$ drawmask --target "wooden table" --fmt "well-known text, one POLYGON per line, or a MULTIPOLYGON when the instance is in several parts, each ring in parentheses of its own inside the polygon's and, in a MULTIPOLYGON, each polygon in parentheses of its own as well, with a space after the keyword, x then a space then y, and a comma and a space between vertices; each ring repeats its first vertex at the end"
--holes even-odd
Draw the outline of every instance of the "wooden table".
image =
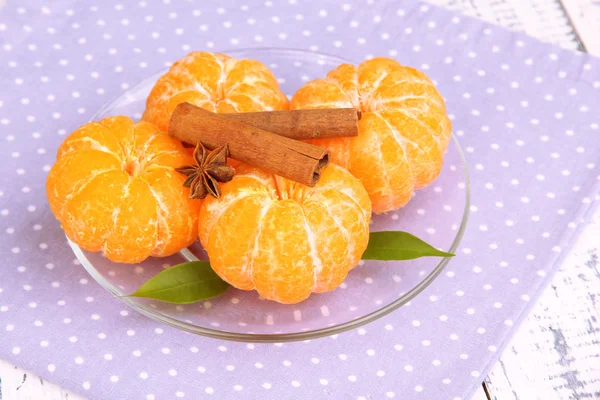
MULTIPOLYGON (((600 399, 600 209, 584 232, 534 309, 506 349, 472 400, 533 400, 600 399)), ((583 51, 600 56, 600 0, 460 0, 428 0, 433 3, 515 30, 524 32, 541 40, 556 43, 566 48, 583 51)), ((0 360, 0 400, 82 400, 83 398, 4 361, 0 360)), ((0 8, 6 2, 0 0, 0 8)))
MULTIPOLYGON (((600 399, 600 209, 589 224, 527 319, 520 328, 484 382, 482 390, 477 393, 473 400, 535 400, 600 399)), ((518 31, 522 31, 543 41, 555 43, 569 49, 583 51, 600 57, 600 0, 428 0, 433 3, 518 31)))

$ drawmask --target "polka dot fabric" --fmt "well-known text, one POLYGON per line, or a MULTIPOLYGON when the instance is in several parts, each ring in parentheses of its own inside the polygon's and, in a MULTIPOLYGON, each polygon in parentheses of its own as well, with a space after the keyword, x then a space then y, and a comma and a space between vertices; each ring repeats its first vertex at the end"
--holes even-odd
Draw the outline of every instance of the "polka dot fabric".
MULTIPOLYGON (((470 397, 570 245, 586 215, 598 199, 600 147, 596 143, 600 128, 600 62, 586 55, 569 52, 416 2, 322 1, 316 6, 307 0, 228 2, 131 1, 32 2, 11 2, 0 10, 0 252, 3 262, 0 280, 0 356, 91 398, 130 399, 213 398, 244 399, 314 398, 375 399, 466 399, 470 397), (472 201, 468 231, 457 256, 434 283, 407 306, 371 324, 346 333, 312 341, 281 344, 253 344, 226 342, 185 334, 138 315, 98 286, 74 259, 46 203, 43 184, 63 136, 89 120, 99 107, 135 83, 193 50, 218 50, 265 46, 310 49, 339 55, 357 62, 380 54, 424 70, 439 87, 471 170, 472 201)), ((415 233, 436 241, 436 227, 416 226, 415 233)), ((452 207, 440 192, 439 213, 452 207)))

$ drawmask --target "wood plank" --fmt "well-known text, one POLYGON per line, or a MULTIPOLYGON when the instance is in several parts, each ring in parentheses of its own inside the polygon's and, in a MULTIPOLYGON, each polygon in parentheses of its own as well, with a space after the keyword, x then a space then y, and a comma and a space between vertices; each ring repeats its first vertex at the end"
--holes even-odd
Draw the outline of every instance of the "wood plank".
POLYGON ((85 398, 77 395, 70 391, 43 380, 34 374, 12 365, 5 361, 0 360, 0 367, 1 389, 0 400, 85 400, 85 398))
POLYGON ((596 0, 567 0, 562 2, 563 6, 582 42, 587 52, 600 57, 600 1, 596 0))
MULTIPOLYGON (((600 228, 600 211, 594 217, 593 224, 584 231, 575 247, 527 320, 516 334, 513 340, 485 381, 491 398, 495 400, 539 399, 548 400, 579 399, 600 399, 600 273, 598 267, 600 228)), ((429 0, 434 3, 471 15, 516 31, 522 31, 541 40, 558 44, 569 49, 585 50, 600 57, 600 0, 477 0, 429 0)))
MULTIPOLYGON (((520 329, 486 380, 490 393, 495 400, 530 399, 554 400, 600 398, 600 273, 598 269, 600 226, 600 212, 595 217, 595 224, 587 228, 575 248, 530 316, 520 329)), ((586 49, 589 53, 600 56, 600 0, 565 0, 561 3, 555 0, 430 0, 430 2, 518 31, 523 31, 541 40, 556 43, 568 49, 586 49)), ((83 398, 0 360, 0 367, 4 400, 30 399, 61 400, 83 398)), ((475 394, 474 400, 487 400, 484 390, 480 390, 475 394)), ((5 4, 6 0, 0 0, 0 7, 5 4)))
POLYGON ((482 386, 481 389, 477 391, 471 400, 489 400, 482 386))
POLYGON ((531 314, 519 330, 486 380, 494 400, 536 399, 551 400, 574 399, 600 399, 600 242, 600 211, 595 214, 592 224, 587 227, 531 314))
MULTIPOLYGON (((476 17, 511 30, 524 32, 543 41, 555 43, 565 48, 574 50, 583 48, 574 30, 570 24, 569 16, 564 11, 558 0, 427 0, 431 3, 472 16, 476 17)), ((568 1, 595 1, 593 0, 564 0, 568 1)))

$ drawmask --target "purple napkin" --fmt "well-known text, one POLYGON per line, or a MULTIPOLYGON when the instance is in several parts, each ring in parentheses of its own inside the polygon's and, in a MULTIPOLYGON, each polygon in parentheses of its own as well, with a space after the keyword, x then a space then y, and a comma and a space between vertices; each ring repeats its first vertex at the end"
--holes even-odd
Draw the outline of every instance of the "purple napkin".
POLYGON ((280 1, 201 1, 77 2, 64 0, 53 2, 31 1, 10 3, 0 10, 0 250, 0 357, 71 389, 97 399, 228 398, 232 399, 335 398, 468 399, 479 384, 565 253, 597 197, 600 124, 600 61, 583 54, 570 52, 414 1, 280 1), (182 333, 136 314, 97 285, 76 261, 47 205, 44 187, 46 175, 64 136, 88 120, 100 106, 142 79, 192 50, 220 50, 266 46, 309 49, 335 54, 359 62, 368 56, 387 55, 428 72, 446 98, 456 135, 465 149, 472 180, 472 205, 468 230, 458 255, 432 285, 409 305, 363 328, 332 337, 304 342, 272 345, 225 342, 182 333))

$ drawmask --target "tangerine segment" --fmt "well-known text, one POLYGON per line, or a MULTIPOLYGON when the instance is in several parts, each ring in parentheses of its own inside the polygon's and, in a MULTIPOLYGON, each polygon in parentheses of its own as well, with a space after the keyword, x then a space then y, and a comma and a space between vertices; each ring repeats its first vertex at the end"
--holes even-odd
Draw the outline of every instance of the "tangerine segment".
POLYGON ((360 107, 360 100, 358 95, 359 91, 358 71, 354 65, 348 64, 341 64, 341 65, 327 74, 326 80, 335 84, 349 97, 352 104, 356 108, 360 107))
MULTIPOLYGON (((209 243, 209 237, 217 223, 225 212, 228 212, 229 207, 246 197, 252 197, 257 196, 261 198, 274 196, 268 188, 267 184, 263 183, 253 172, 258 170, 249 166, 245 174, 236 167, 236 174, 233 180, 221 186, 222 195, 219 201, 214 201, 210 196, 205 199, 205 205, 201 207, 199 219, 199 227, 198 231, 200 236, 201 243, 209 243)), ((271 175, 266 174, 266 178, 272 182, 273 179, 271 175)), ((206 251, 210 250, 205 246, 206 251)))
POLYGON ((241 83, 255 84, 253 83, 264 83, 268 87, 274 89, 278 87, 277 80, 267 66, 255 60, 245 59, 237 60, 230 58, 230 63, 226 69, 226 76, 223 85, 223 89, 225 92, 229 92, 241 83), (248 71, 252 71, 252 75, 248 75, 248 71))
POLYGON ((177 61, 171 69, 180 71, 180 74, 174 74, 175 78, 181 75, 188 75, 188 82, 193 82, 199 92, 207 94, 214 99, 222 96, 222 90, 221 83, 224 78, 223 73, 227 64, 232 58, 222 54, 215 54, 207 52, 193 52, 177 61))
POLYGON ((126 156, 130 154, 131 150, 135 147, 134 130, 134 123, 130 118, 123 116, 116 116, 112 117, 107 117, 100 121, 100 124, 108 128, 119 140, 126 156))
POLYGON ((364 215, 360 206, 357 206, 356 200, 351 198, 347 195, 343 194, 336 190, 330 189, 326 189, 313 194, 309 197, 311 201, 320 203, 334 216, 337 223, 338 229, 348 237, 348 247, 347 251, 348 259, 347 264, 349 269, 354 268, 360 260, 362 254, 366 248, 369 238, 369 228, 368 224, 371 218, 365 219, 364 215))
POLYGON ((48 174, 46 190, 51 210, 60 221, 63 217, 64 207, 73 195, 77 193, 80 189, 92 180, 95 176, 121 167, 121 162, 111 153, 105 152, 99 150, 85 149, 71 151, 62 156, 48 174))
POLYGON ((359 124, 359 137, 314 140, 310 143, 329 148, 331 161, 348 169, 351 173, 362 181, 370 196, 374 212, 379 213, 390 211, 405 205, 411 199, 413 190, 421 188, 432 182, 439 174, 451 133, 451 125, 446 113, 444 101, 431 80, 423 73, 387 58, 375 58, 362 63, 357 67, 345 63, 328 73, 326 79, 319 79, 309 82, 297 91, 291 102, 292 109, 354 106, 364 112, 359 124))
POLYGON ((176 106, 183 102, 188 102, 215 112, 266 111, 288 109, 288 100, 280 90, 277 81, 269 69, 263 64, 254 60, 238 60, 225 55, 206 52, 193 52, 176 62, 165 75, 159 78, 148 97, 143 119, 154 124, 163 130, 168 130, 169 119, 176 106))
POLYGON ((375 207, 387 209, 394 209, 405 205, 410 199, 415 186, 412 176, 413 172, 411 163, 407 156, 406 148, 412 145, 388 119, 384 112, 366 112, 359 123, 359 136, 350 141, 352 157, 350 163, 353 170, 363 171, 365 176, 373 177, 362 181, 370 195, 375 207))
MULTIPOLYGON (((326 189, 334 189, 346 195, 342 197, 345 201, 350 201, 350 203, 358 205, 358 209, 362 212, 362 219, 368 226, 371 216, 371 203, 368 194, 365 190, 363 183, 356 179, 343 168, 334 167, 323 170, 321 174, 321 178, 317 183, 314 188, 306 193, 307 198, 314 194, 326 189)), ((299 184, 297 185, 306 188, 305 186, 299 184)))
POLYGON ((321 261, 316 252, 314 238, 310 239, 306 228, 304 214, 301 205, 292 200, 282 200, 273 203, 267 212, 261 225, 252 264, 252 278, 257 291, 265 298, 276 300, 285 304, 293 304, 306 299, 311 294, 316 278, 316 274, 321 266, 321 261))
POLYGON ((100 251, 103 247, 105 242, 115 225, 115 221, 123 200, 126 195, 126 191, 129 181, 129 177, 124 171, 115 169, 97 174, 87 182, 88 183, 70 197, 66 204, 61 220, 66 234, 70 239, 84 249, 90 251, 100 251))
POLYGON ((239 83, 226 92, 226 104, 222 100, 217 107, 218 112, 227 112, 221 108, 222 103, 233 106, 237 112, 254 112, 268 110, 278 110, 287 108, 288 101, 286 97, 280 92, 264 82, 253 82, 249 80, 251 82, 244 82, 239 83))
POLYGON ((149 168, 139 176, 147 182, 151 194, 157 205, 158 235, 152 254, 153 256, 162 257, 171 255, 190 245, 195 239, 197 235, 197 218, 201 202, 189 199, 189 189, 182 186, 186 177, 169 167, 158 167, 156 168, 149 168))
POLYGON ((138 177, 128 180, 125 194, 121 199, 120 205, 114 211, 115 215, 112 229, 104 244, 104 254, 113 261, 134 263, 142 261, 151 255, 157 241, 157 203, 147 183, 138 177))
POLYGON ((245 196, 235 200, 228 209, 228 212, 221 215, 210 234, 207 248, 218 250, 212 251, 208 254, 213 268, 218 269, 224 278, 234 286, 244 290, 251 290, 255 288, 252 277, 252 264, 258 236, 260 232, 264 217, 273 202, 266 192, 264 195, 245 196), (236 241, 230 244, 229 237, 235 231, 236 241))
POLYGON ((328 80, 318 79, 309 82, 299 89, 295 94, 290 104, 290 108, 294 109, 298 109, 302 108, 307 109, 332 108, 346 108, 353 107, 352 94, 345 91, 337 82, 332 79, 328 80))
POLYGON ((380 84, 381 81, 389 74, 401 66, 398 62, 392 59, 384 57, 377 57, 372 59, 365 61, 358 66, 357 70, 359 85, 359 92, 361 97, 369 96, 380 84))
POLYGON ((81 127, 75 131, 64 140, 59 147, 57 154, 57 159, 72 151, 87 149, 94 150, 99 150, 107 153, 111 153, 116 159, 123 160, 127 157, 123 152, 119 139, 115 137, 111 130, 105 126, 97 122, 92 122, 81 127))
POLYGON ((68 237, 83 248, 90 251, 104 250, 106 256, 113 261, 125 263, 136 263, 151 255, 164 256, 171 254, 193 243, 197 235, 197 220, 201 201, 189 199, 189 189, 183 187, 184 176, 174 171, 175 167, 193 163, 193 159, 179 141, 171 138, 152 124, 145 122, 134 124, 129 118, 118 116, 87 124, 77 130, 66 139, 59 149, 56 162, 48 175, 46 189, 51 210, 61 223, 68 237))
POLYGON ((400 67, 396 70, 387 74, 373 93, 374 100, 378 103, 378 109, 419 108, 427 112, 430 108, 434 108, 440 111, 445 111, 444 101, 432 82, 426 75, 419 71, 409 67, 400 67))
POLYGON ((284 303, 295 303, 303 300, 313 292, 322 292, 332 290, 342 282, 349 270, 356 265, 367 246, 371 208, 369 197, 361 183, 343 168, 332 164, 322 171, 320 181, 312 188, 243 164, 237 164, 235 178, 221 186, 222 195, 219 199, 207 197, 201 207, 198 226, 200 240, 209 255, 212 267, 219 276, 234 286, 244 290, 256 289, 262 297, 284 303))
POLYGON ((349 265, 350 236, 343 226, 342 222, 334 218, 327 206, 317 201, 307 201, 302 206, 307 226, 306 229, 313 243, 315 253, 318 254, 319 263, 315 272, 316 280, 313 289, 316 293, 330 291, 338 287, 343 281, 348 273, 349 265), (320 238, 328 238, 327 242, 320 240, 320 238))
POLYGON ((420 121, 412 116, 409 111, 402 109, 397 111, 389 110, 381 111, 380 116, 389 124, 390 128, 396 135, 396 142, 403 144, 402 148, 406 157, 405 161, 410 167, 415 188, 421 188, 434 180, 441 170, 443 155, 440 149, 440 145, 436 136, 432 135, 428 127, 420 121))

